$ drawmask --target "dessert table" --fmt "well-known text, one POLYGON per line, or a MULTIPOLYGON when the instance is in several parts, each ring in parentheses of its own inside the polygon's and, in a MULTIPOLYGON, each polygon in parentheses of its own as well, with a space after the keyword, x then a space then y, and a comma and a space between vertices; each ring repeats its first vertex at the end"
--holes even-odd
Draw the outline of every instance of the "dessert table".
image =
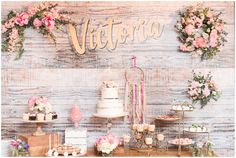
MULTIPOLYGON (((113 154, 112 156, 117 157, 129 157, 140 156, 144 157, 149 156, 148 153, 149 152, 139 152, 135 150, 126 149, 126 152, 123 147, 119 147, 113 154)), ((167 151, 156 151, 156 149, 153 149, 151 153, 150 151, 150 156, 153 157, 177 157, 177 149, 170 149, 167 151)), ((98 156, 95 153, 93 148, 88 148, 87 155, 89 157, 93 157, 98 156)), ((192 153, 188 150, 182 150, 181 157, 191 157, 192 155, 192 153)))

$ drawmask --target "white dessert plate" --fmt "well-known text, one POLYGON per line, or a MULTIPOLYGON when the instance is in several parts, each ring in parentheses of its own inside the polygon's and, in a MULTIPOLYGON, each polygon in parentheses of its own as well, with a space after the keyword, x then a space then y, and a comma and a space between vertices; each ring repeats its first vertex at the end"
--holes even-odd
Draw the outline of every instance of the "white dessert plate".
POLYGON ((190 112, 194 110, 195 109, 187 110, 183 110, 171 109, 171 111, 183 111, 190 112))
POLYGON ((209 133, 209 130, 205 131, 199 131, 201 132, 197 131, 191 131, 188 129, 184 129, 185 132, 194 133, 209 133))
POLYGON ((126 112, 123 113, 114 115, 106 115, 96 114, 98 113, 93 114, 94 117, 105 118, 114 118, 123 117, 128 115, 128 113, 124 113, 126 112))
MULTIPOLYGON (((192 143, 186 144, 179 144, 182 146, 188 146, 195 143, 194 142, 193 140, 192 143)), ((174 145, 180 145, 178 144, 172 143, 171 139, 170 141, 168 141, 169 144, 174 145)))
POLYGON ((182 119, 178 117, 178 118, 164 119, 165 118, 156 117, 156 120, 166 122, 174 122, 179 120, 182 119))
POLYGON ((34 123, 44 123, 53 122, 57 120, 58 119, 48 120, 41 121, 35 120, 24 120, 22 119, 23 122, 34 123))

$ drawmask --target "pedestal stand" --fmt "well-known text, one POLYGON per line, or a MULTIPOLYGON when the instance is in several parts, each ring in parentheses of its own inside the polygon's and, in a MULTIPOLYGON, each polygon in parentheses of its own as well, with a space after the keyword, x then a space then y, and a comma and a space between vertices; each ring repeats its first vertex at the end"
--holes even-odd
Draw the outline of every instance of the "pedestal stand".
POLYGON ((107 124, 106 122, 107 126, 107 133, 109 133, 111 129, 112 125, 112 119, 126 116, 128 114, 124 113, 123 114, 115 115, 109 115, 111 116, 107 115, 95 114, 92 115, 95 117, 107 119, 107 124))
POLYGON ((27 120, 23 120, 23 122, 30 123, 32 123, 36 124, 37 128, 36 131, 31 135, 36 136, 42 136, 46 134, 46 133, 42 131, 42 125, 47 123, 51 123, 57 120, 58 119, 53 119, 55 120, 45 121, 47 120, 43 121, 36 121, 38 120, 35 121, 31 120, 33 121, 29 120, 25 121, 27 120))

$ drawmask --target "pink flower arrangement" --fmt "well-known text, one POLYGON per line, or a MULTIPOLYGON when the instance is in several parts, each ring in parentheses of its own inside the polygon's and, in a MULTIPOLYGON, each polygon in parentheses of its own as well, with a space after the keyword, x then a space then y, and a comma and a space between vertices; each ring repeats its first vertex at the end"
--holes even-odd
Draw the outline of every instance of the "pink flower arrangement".
POLYGON ((30 111, 41 112, 45 112, 47 113, 51 111, 52 109, 52 105, 49 103, 47 98, 46 97, 38 96, 40 97, 36 96, 31 97, 28 101, 28 106, 30 110, 30 111))
POLYGON ((227 33, 224 31, 224 27, 225 23, 221 18, 220 20, 220 14, 222 13, 216 14, 212 9, 204 7, 200 5, 196 5, 198 6, 190 6, 186 8, 181 12, 180 13, 180 19, 175 26, 176 30, 177 31, 179 35, 179 39, 181 43, 180 47, 180 51, 186 52, 190 52, 195 56, 201 56, 201 59, 212 59, 217 53, 221 51, 221 49, 224 44, 224 42, 227 42, 225 38, 226 38, 227 33))
POLYGON ((56 29, 59 29, 61 25, 64 25, 70 23, 74 23, 72 22, 71 22, 69 17, 59 12, 60 11, 56 8, 58 4, 51 2, 44 2, 36 6, 28 6, 28 8, 24 11, 17 13, 16 14, 13 10, 7 15, 7 19, 2 21, 1 31, 2 35, 2 51, 13 52, 19 52, 19 53, 16 58, 16 60, 20 58, 24 51, 23 47, 24 37, 24 30, 27 28, 31 27, 40 31, 38 32, 50 38, 55 42, 55 37, 52 32, 56 29))
POLYGON ((201 73, 196 74, 194 71, 193 75, 193 79, 190 83, 188 87, 188 94, 190 99, 192 99, 193 103, 200 102, 202 108, 212 99, 216 101, 220 96, 221 93, 217 85, 213 80, 212 82, 212 77, 211 73, 209 73, 206 75, 205 75, 201 73))
POLYGON ((95 146, 97 150, 100 154, 105 155, 103 154, 107 155, 111 154, 113 150, 114 151, 117 148, 120 142, 120 139, 117 137, 110 133, 111 134, 109 134, 106 136, 102 136, 98 139, 96 141, 95 146))
POLYGON ((17 24, 20 26, 23 26, 28 24, 29 20, 29 15, 25 12, 21 12, 23 13, 19 13, 16 15, 15 22, 17 24))

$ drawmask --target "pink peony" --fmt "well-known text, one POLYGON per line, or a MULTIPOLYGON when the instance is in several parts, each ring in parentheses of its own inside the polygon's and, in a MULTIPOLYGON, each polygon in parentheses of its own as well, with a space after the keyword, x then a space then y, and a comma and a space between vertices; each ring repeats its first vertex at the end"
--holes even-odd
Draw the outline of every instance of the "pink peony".
POLYGON ((211 31, 210 36, 210 43, 209 43, 211 47, 216 47, 217 45, 217 39, 218 37, 217 30, 215 29, 211 31))
POLYGON ((114 144, 116 147, 120 142, 119 138, 110 133, 110 134, 107 135, 107 138, 110 144, 114 144))
POLYGON ((206 42, 204 38, 203 37, 200 37, 196 38, 196 39, 193 43, 196 48, 202 48, 206 47, 206 42))
POLYGON ((32 97, 28 100, 28 105, 30 109, 33 108, 36 103, 36 100, 39 98, 34 96, 32 97))
POLYGON ((107 142, 107 137, 106 136, 102 136, 98 139, 97 139, 95 144, 98 146, 99 145, 105 142, 106 140, 107 142))
POLYGON ((184 29, 187 34, 190 35, 194 32, 194 28, 195 29, 193 25, 190 24, 186 26, 185 29, 184 29))
POLYGON ((27 13, 23 12, 19 14, 18 13, 15 19, 15 23, 19 25, 20 26, 27 25, 28 24, 29 16, 27 13))
POLYGON ((42 22, 37 18, 35 19, 34 19, 33 24, 38 30, 41 25, 42 27, 42 22))
POLYGON ((49 15, 47 15, 42 19, 42 23, 46 26, 46 28, 50 31, 54 28, 55 22, 53 17, 49 15))

